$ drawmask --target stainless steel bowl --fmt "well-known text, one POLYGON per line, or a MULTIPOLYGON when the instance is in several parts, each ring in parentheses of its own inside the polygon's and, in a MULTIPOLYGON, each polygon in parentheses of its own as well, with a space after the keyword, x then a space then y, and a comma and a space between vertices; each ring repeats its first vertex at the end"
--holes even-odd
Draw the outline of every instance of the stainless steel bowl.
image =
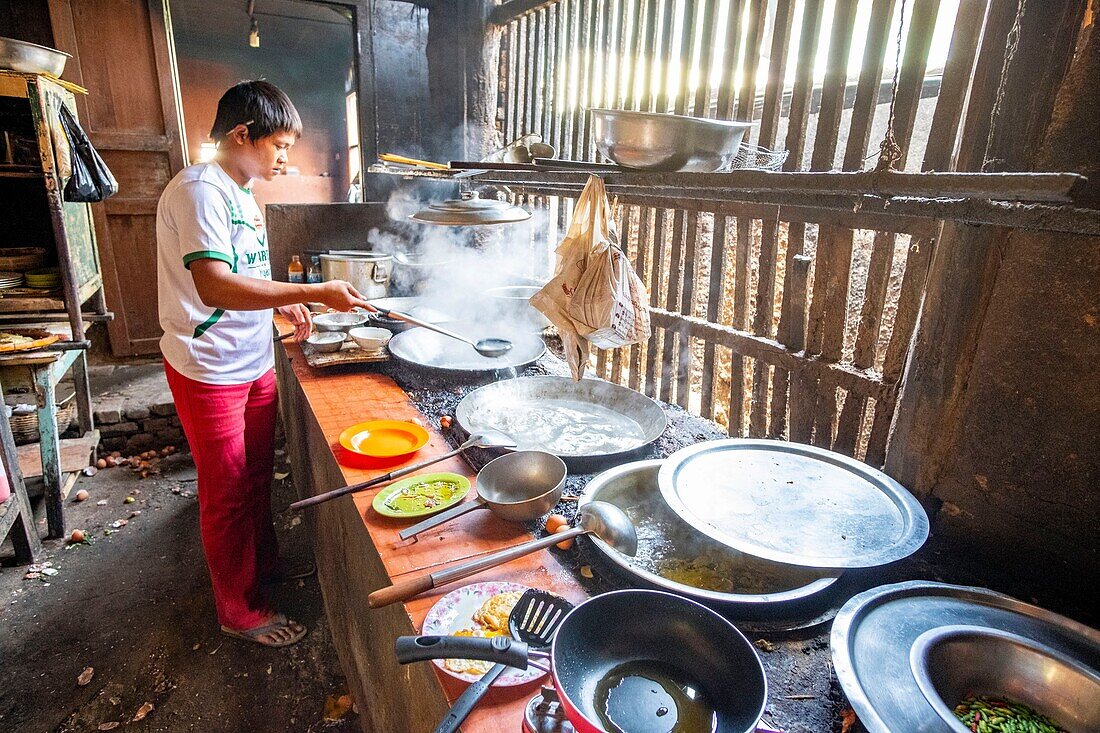
POLYGON ((59 78, 62 75, 66 62, 70 55, 54 49, 23 41, 4 37, 0 37, 0 68, 9 69, 19 72, 31 74, 44 74, 59 78))
POLYGON ((1024 704, 1047 716, 1072 733, 1100 730, 1100 673, 1040 642, 1009 632, 973 625, 949 625, 930 630, 918 637, 910 652, 910 665, 921 691, 943 721, 953 730, 962 733, 969 731, 951 711, 956 705, 970 695, 1002 697, 1024 704))
POLYGON ((328 353, 339 351, 341 349, 346 338, 346 334, 337 332, 323 332, 310 335, 305 342, 317 351, 328 353))
POLYGON ((345 334, 352 328, 365 325, 370 317, 365 313, 326 313, 313 316, 313 326, 320 332, 339 332, 345 334))
POLYGON ((539 332, 552 325, 551 321, 540 311, 533 307, 530 303, 530 298, 543 288, 536 285, 510 285, 488 289, 485 294, 489 301, 494 312, 498 313, 510 323, 515 323, 529 329, 533 332, 539 332))
POLYGON ((593 132, 597 148, 606 157, 620 165, 641 170, 694 172, 715 172, 728 165, 735 156, 751 123, 690 117, 672 114, 602 109, 592 109, 593 132))
POLYGON ((615 505, 627 513, 635 525, 639 541, 638 553, 633 557, 628 557, 614 550, 598 539, 591 540, 609 559, 627 573, 647 584, 720 607, 760 608, 808 599, 834 584, 841 571, 814 569, 781 564, 743 554, 726 547, 697 531, 674 514, 663 501, 658 483, 658 473, 663 461, 649 460, 625 464, 605 471, 589 482, 579 503, 580 507, 592 501, 604 501, 615 505), (731 585, 729 589, 719 590, 692 585, 669 576, 681 577, 666 570, 675 567, 686 577, 713 560, 720 562, 731 585))

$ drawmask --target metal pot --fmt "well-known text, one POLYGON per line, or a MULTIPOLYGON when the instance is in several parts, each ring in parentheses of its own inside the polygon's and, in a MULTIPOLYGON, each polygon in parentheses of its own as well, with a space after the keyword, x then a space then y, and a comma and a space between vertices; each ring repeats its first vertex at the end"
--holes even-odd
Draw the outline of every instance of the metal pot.
POLYGON ((495 312, 498 312, 506 319, 538 333, 553 324, 543 313, 532 306, 529 301, 534 294, 540 291, 543 287, 536 285, 509 285, 500 287, 490 288, 485 294, 495 312))
POLYGON ((393 255, 368 251, 333 251, 320 256, 323 281, 344 280, 351 283, 367 300, 386 297, 393 269, 393 255))

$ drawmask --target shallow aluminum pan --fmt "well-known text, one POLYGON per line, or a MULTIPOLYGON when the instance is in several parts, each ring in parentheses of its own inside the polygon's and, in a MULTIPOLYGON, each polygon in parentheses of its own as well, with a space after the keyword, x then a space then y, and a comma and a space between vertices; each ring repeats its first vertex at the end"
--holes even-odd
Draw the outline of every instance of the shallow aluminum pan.
POLYGON ((44 74, 59 78, 62 74, 69 54, 47 47, 19 40, 4 37, 0 37, 0 68, 13 70, 18 72, 30 74, 44 74))
POLYGON ((746 133, 752 127, 751 123, 725 120, 709 119, 663 113, 602 109, 591 110, 595 143, 601 154, 620 165, 641 170, 695 172, 716 172, 729 165, 737 154, 746 133))
POLYGON ((589 538, 601 552, 622 570, 642 583, 692 598, 725 611, 773 609, 779 615, 794 602, 800 602, 820 594, 835 583, 841 571, 817 570, 781 564, 748 556, 728 548, 698 532, 670 511, 659 492, 658 473, 664 460, 650 460, 626 464, 606 470, 588 483, 578 504, 582 506, 591 501, 606 501, 623 509, 635 524, 639 541, 638 553, 633 557, 623 555, 593 535, 589 538), (729 561, 729 569, 738 574, 744 588, 755 592, 728 592, 701 588, 676 581, 659 574, 657 564, 663 561, 691 560, 707 553, 729 561))
POLYGON ((652 399, 633 390, 599 379, 586 379, 576 382, 567 377, 536 376, 513 379, 486 385, 466 395, 456 408, 456 417, 463 428, 472 434, 488 427, 510 436, 517 444, 516 450, 540 450, 560 456, 572 470, 590 469, 635 456, 661 436, 667 425, 666 413, 652 399))
MULTIPOLYGON (((945 701, 924 692, 918 680, 929 632, 955 633, 962 627, 988 631, 991 638, 1008 634, 1032 642, 1093 671, 1100 670, 1100 632, 1054 613, 986 589, 920 581, 912 581, 873 588, 850 599, 836 616, 831 633, 831 648, 836 674, 858 718, 871 733, 918 731, 925 733, 951 733, 960 729, 942 716, 945 701)), ((979 663, 996 663, 993 657, 986 656, 979 663)), ((1001 671, 1010 676, 1015 670, 1005 669, 1001 671)), ((991 689, 990 694, 1004 694, 991 689)))
POLYGON ((681 450, 669 457, 658 475, 661 491, 670 508, 697 530, 734 549, 776 562, 818 568, 854 568, 879 566, 908 556, 921 547, 930 531, 927 516, 917 499, 889 476, 855 459, 817 447, 775 440, 730 439, 704 442, 681 450))
POLYGON ((391 355, 397 359, 418 367, 457 373, 488 372, 526 367, 539 359, 545 352, 545 344, 539 336, 519 330, 461 322, 447 323, 448 329, 475 340, 492 337, 504 338, 513 342, 513 348, 503 356, 496 358, 481 356, 468 344, 421 327, 416 327, 395 335, 388 345, 391 355))

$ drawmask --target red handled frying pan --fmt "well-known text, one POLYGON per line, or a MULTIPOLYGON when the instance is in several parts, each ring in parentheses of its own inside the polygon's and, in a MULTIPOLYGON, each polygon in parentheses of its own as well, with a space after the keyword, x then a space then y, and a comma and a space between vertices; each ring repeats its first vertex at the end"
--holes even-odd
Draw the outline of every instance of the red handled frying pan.
POLYGON ((651 590, 624 590, 599 595, 574 608, 561 623, 549 653, 534 650, 507 637, 485 638, 437 636, 401 637, 396 642, 397 659, 402 663, 443 658, 481 659, 526 669, 529 664, 549 670, 569 721, 582 733, 751 733, 760 721, 768 694, 764 669, 751 643, 730 622, 703 605, 679 596, 651 590))

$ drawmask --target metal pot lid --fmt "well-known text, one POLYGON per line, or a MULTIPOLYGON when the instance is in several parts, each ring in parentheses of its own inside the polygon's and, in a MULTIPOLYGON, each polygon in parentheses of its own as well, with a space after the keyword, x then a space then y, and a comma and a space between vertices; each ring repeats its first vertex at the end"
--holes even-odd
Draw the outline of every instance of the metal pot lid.
POLYGON ((486 428, 505 433, 517 443, 515 450, 540 450, 559 456, 572 467, 574 458, 612 459, 637 453, 661 436, 667 425, 666 414, 656 402, 639 392, 600 379, 584 379, 577 382, 568 377, 552 376, 534 376, 508 380, 483 386, 465 396, 457 406, 456 417, 463 429, 472 434, 486 428))
POLYGON ((664 461, 657 459, 624 464, 604 471, 587 484, 577 505, 581 507, 592 501, 605 501, 621 508, 634 523, 638 537, 638 552, 632 557, 618 552, 594 535, 587 538, 617 566, 643 583, 689 597, 700 602, 718 604, 724 612, 737 618, 738 612, 756 607, 775 606, 816 595, 833 585, 842 572, 777 564, 730 549, 698 532, 669 510, 658 489, 658 472, 664 461), (719 589, 714 586, 727 584, 729 588, 719 589), (708 580, 720 581, 708 587, 708 580))
POLYGON ((545 344, 539 336, 518 330, 499 329, 491 325, 481 325, 459 322, 448 323, 447 328, 475 340, 490 337, 501 337, 512 341, 514 347, 503 356, 495 358, 481 356, 468 344, 421 327, 416 327, 395 335, 388 345, 391 355, 400 360, 417 366, 452 372, 490 372, 505 369, 516 369, 528 366, 538 360, 545 351, 545 344))
POLYGON ((853 568, 879 566, 908 556, 922 546, 929 532, 928 518, 920 504, 906 489, 885 474, 853 458, 812 446, 775 440, 733 439, 702 442, 672 454, 659 472, 660 489, 669 507, 697 530, 734 549, 775 562, 819 568, 853 568))
MULTIPOLYGON (((912 581, 873 588, 850 599, 837 615, 832 628, 830 642, 836 675, 860 721, 872 733, 891 733, 897 731, 920 731, 924 733, 947 733, 966 728, 944 719, 943 707, 953 706, 957 701, 946 701, 922 691, 917 672, 922 643, 935 630, 950 632, 963 627, 996 636, 1020 637, 1093 670, 1100 670, 1100 632, 1075 621, 988 589, 921 581, 912 581)), ((984 664, 996 664, 993 655, 977 657, 984 664)), ((990 690, 988 694, 1006 694, 1006 691, 990 690)))
POLYGON ((462 198, 433 203, 426 208, 411 215, 410 219, 423 223, 453 226, 463 226, 520 222, 530 218, 530 212, 506 202, 495 199, 482 199, 476 191, 462 192, 462 198))

